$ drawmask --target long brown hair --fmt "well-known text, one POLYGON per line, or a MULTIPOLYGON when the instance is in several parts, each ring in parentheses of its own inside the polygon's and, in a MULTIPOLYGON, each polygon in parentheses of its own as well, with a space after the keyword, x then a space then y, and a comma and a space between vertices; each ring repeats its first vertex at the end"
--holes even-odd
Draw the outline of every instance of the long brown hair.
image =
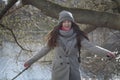
MULTIPOLYGON (((47 38, 46 38, 48 46, 52 48, 56 47, 58 45, 57 42, 58 37, 59 33, 59 30, 62 25, 62 22, 60 23, 51 30, 49 34, 48 32, 47 38)), ((83 38, 83 37, 87 39, 88 40, 89 40, 85 32, 82 31, 76 23, 72 22, 72 26, 73 30, 76 34, 77 42, 77 46, 80 47, 81 47, 81 43, 80 43, 83 38)))

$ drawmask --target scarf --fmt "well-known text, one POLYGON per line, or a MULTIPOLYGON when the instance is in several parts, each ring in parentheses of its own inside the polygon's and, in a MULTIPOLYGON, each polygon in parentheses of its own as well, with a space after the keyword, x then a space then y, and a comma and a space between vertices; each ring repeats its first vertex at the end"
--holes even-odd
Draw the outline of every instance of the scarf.
POLYGON ((73 29, 68 30, 70 31, 59 30, 60 35, 59 36, 59 42, 61 46, 62 44, 64 51, 68 53, 72 48, 73 47, 75 46, 72 46, 76 44, 76 40, 75 36, 76 38, 76 33, 74 33, 73 29))

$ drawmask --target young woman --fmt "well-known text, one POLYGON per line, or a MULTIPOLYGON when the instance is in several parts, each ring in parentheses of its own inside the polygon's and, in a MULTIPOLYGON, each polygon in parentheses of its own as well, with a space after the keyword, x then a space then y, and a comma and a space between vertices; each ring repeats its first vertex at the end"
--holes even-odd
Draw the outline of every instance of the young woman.
POLYGON ((74 19, 71 12, 67 11, 61 11, 59 15, 59 24, 56 26, 54 28, 49 34, 47 38, 48 41, 47 42, 45 46, 41 49, 39 53, 34 56, 24 64, 25 67, 29 67, 30 66, 39 59, 45 55, 52 49, 56 50, 55 51, 55 56, 53 60, 52 76, 52 80, 82 80, 80 79, 79 64, 80 66, 78 59, 80 51, 81 46, 82 47, 88 50, 91 52, 98 54, 103 54, 112 58, 116 56, 110 51, 101 47, 97 46, 90 42, 88 38, 84 32, 80 30, 79 26, 75 23, 74 19))

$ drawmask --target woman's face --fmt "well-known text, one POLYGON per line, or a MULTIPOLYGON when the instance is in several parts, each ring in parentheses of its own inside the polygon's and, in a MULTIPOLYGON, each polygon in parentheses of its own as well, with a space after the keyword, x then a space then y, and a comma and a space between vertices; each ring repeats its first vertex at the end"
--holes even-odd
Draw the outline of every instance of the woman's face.
POLYGON ((72 24, 72 22, 68 20, 66 20, 62 22, 62 27, 67 28, 65 29, 70 29, 72 24))

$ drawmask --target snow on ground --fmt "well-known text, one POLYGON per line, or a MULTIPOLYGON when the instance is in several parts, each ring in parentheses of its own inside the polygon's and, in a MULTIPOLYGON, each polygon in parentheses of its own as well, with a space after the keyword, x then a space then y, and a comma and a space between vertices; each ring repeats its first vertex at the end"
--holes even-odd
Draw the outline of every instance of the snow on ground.
MULTIPOLYGON (((2 46, 0 46, 0 80, 10 80, 23 70, 24 68, 23 64, 24 64, 26 60, 27 60, 32 56, 28 56, 28 54, 21 52, 20 56, 17 59, 17 57, 19 54, 21 50, 16 44, 8 42, 3 42, 2 46)), ((36 63, 32 65, 29 69, 24 72, 18 77, 14 80, 51 80, 51 64, 45 64, 36 62, 36 63)), ((86 77, 87 79, 82 78, 82 80, 93 80, 91 79, 87 76, 86 75, 83 71, 82 73, 81 71, 82 77, 86 77)), ((31 45, 33 46, 32 48, 34 49, 31 49, 36 51, 36 50, 40 48, 38 47, 35 46, 35 45, 31 45)), ((116 80, 120 80, 120 79, 116 78, 118 79, 113 79, 116 80)))

